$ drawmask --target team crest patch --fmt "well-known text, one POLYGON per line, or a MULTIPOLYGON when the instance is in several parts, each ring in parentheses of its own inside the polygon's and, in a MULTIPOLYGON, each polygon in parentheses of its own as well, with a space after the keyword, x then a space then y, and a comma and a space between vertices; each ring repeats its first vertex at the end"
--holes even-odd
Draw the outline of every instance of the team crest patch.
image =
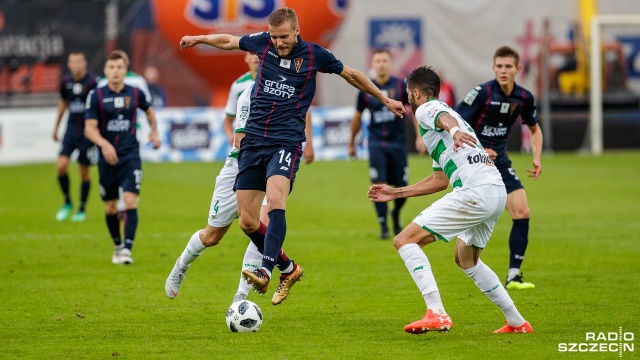
POLYGON ((303 59, 301 58, 295 58, 294 61, 297 74, 298 73, 300 69, 303 62, 303 59))
POLYGON ((115 108, 123 108, 124 106, 124 98, 122 97, 115 97, 113 103, 115 108))
POLYGON ((125 108, 128 109, 130 108, 131 98, 130 96, 125 96, 124 99, 125 108))
POLYGON ((389 89, 388 92, 388 97, 392 99, 395 99, 395 89, 389 89))
POLYGON ((291 61, 292 60, 285 59, 281 59, 280 64, 279 66, 285 68, 290 69, 291 61))

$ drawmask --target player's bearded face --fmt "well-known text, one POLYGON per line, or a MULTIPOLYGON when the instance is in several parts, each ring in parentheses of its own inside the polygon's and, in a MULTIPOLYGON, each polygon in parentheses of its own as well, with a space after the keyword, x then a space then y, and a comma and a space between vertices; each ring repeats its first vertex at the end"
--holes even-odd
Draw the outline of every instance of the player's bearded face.
POLYGON ((415 114, 416 111, 419 105, 417 103, 415 99, 413 91, 408 87, 407 86, 408 100, 413 113, 415 114))
POLYGON ((519 71, 519 67, 516 65, 515 58, 511 57, 496 57, 494 60, 493 70, 497 80, 501 86, 508 86, 515 83, 515 78, 519 71))
POLYGON ((120 83, 124 81, 124 77, 126 74, 127 68, 123 59, 119 59, 115 60, 108 60, 105 65, 104 72, 109 82, 115 84, 120 83))
POLYGON ((297 42, 297 36, 299 35, 300 31, 299 27, 293 28, 289 22, 286 22, 276 27, 269 25, 269 31, 271 39, 280 57, 286 57, 290 55, 294 47, 297 42))

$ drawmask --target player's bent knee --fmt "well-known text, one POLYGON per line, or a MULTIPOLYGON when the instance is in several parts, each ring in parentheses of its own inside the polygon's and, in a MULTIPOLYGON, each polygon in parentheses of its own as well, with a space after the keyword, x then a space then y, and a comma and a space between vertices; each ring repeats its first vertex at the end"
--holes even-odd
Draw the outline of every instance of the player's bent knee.
POLYGON ((221 241, 228 230, 229 226, 221 228, 213 227, 209 226, 200 232, 200 238, 202 243, 205 247, 209 247, 217 245, 221 241))
POLYGON ((240 215, 239 221, 239 225, 242 230, 245 234, 250 234, 258 230, 260 224, 259 220, 250 219, 246 217, 244 218, 240 215))

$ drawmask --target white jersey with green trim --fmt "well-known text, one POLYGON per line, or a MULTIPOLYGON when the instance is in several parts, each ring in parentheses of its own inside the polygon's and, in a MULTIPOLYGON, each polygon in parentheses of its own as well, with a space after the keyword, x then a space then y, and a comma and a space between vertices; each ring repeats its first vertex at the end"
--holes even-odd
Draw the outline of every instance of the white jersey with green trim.
POLYGON ((420 127, 421 136, 427 150, 433 159, 433 170, 440 170, 445 172, 454 190, 463 189, 485 184, 503 185, 501 175, 487 153, 480 144, 473 130, 465 120, 456 112, 443 102, 433 99, 418 107, 415 113, 416 118, 420 127), (437 127, 436 123, 437 117, 442 113, 447 113, 457 120, 460 131, 471 134, 476 139, 477 147, 466 145, 455 152, 453 148, 454 142, 450 133, 437 127))
POLYGON ((250 72, 247 72, 235 80, 231 86, 228 96, 228 99, 225 108, 225 113, 230 116, 236 116, 237 112, 238 101, 240 96, 246 88, 253 84, 255 81, 250 72))
MULTIPOLYGON (((236 116, 235 127, 235 133, 239 133, 244 132, 244 127, 246 123, 249 116, 250 110, 250 95, 253 88, 253 83, 250 83, 249 85, 240 95, 237 102, 236 116)), ((237 159, 239 151, 234 145, 227 157, 232 157, 237 159)))

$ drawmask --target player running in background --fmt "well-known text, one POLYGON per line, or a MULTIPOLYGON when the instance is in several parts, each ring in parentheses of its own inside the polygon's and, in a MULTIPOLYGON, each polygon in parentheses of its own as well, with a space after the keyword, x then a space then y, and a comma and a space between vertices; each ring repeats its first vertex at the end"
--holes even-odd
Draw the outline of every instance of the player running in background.
MULTIPOLYGON (((356 111, 351 122, 351 132, 348 150, 350 158, 356 158, 356 152, 355 141, 357 133, 360 132, 362 122, 361 118, 363 110, 368 110, 370 114, 368 146, 369 154, 369 175, 373 184, 389 184, 397 187, 406 186, 409 178, 408 155, 405 139, 405 116, 398 116, 385 107, 382 103, 367 93, 360 91, 357 98, 356 111)), ((376 75, 372 82, 387 96, 408 105, 406 85, 402 79, 391 76, 391 53, 386 49, 378 49, 373 52, 371 63, 376 75)), ((388 207, 386 202, 374 202, 378 221, 380 226, 380 239, 389 239, 389 231, 387 223, 388 207)), ((404 197, 394 200, 394 208, 391 212, 394 232, 396 236, 402 229, 400 221, 400 211, 406 200, 404 197)), ((411 113, 409 117, 415 131, 415 145, 419 153, 424 153, 425 149, 422 141, 417 123, 411 113)))
POLYGON ((131 254, 138 222, 137 203, 142 181, 142 170, 140 156, 140 147, 136 136, 137 108, 145 111, 151 129, 150 136, 154 149, 158 149, 161 143, 156 128, 155 114, 146 96, 137 88, 124 84, 128 63, 125 52, 117 50, 108 55, 104 70, 108 82, 106 86, 95 89, 88 95, 85 117, 85 136, 100 148, 101 152, 98 162, 101 196, 105 206, 105 216, 108 229, 116 248, 111 261, 115 264, 133 264, 131 254), (125 207, 124 234, 124 245, 120 235, 120 220, 117 207, 118 187, 122 187, 125 207))
POLYGON ((249 70, 238 78, 233 82, 229 91, 226 105, 224 110, 225 112, 225 118, 223 124, 223 128, 230 145, 233 145, 234 141, 234 122, 236 119, 236 113, 238 106, 238 100, 241 94, 250 86, 254 83, 258 69, 258 59, 257 55, 250 53, 246 53, 244 60, 247 63, 249 70))
POLYGON ((407 78, 409 101, 419 123, 424 143, 433 160, 433 174, 414 185, 394 189, 387 185, 371 185, 367 196, 374 201, 389 201, 398 198, 426 195, 445 190, 450 183, 453 190, 424 210, 394 239, 394 245, 426 302, 427 312, 422 319, 405 326, 405 331, 414 334, 418 334, 430 331, 449 331, 453 325, 450 317, 445 311, 429 261, 421 248, 440 239, 446 242, 456 239, 455 262, 477 286, 505 315, 508 324, 493 333, 518 332, 533 332, 530 324, 520 315, 508 293, 495 273, 479 259, 482 249, 487 245, 494 226, 507 203, 507 194, 499 173, 489 156, 479 145, 471 127, 454 111, 438 99, 440 80, 433 68, 423 66, 414 70, 407 78))
MULTIPOLYGON (((285 212, 287 196, 292 189, 302 152, 302 143, 305 139, 305 117, 315 92, 315 78, 318 71, 339 74, 353 86, 373 95, 396 113, 401 115, 405 110, 402 104, 385 96, 361 72, 345 66, 327 50, 314 43, 303 41, 300 36, 300 29, 295 11, 290 8, 280 8, 272 13, 268 20, 268 31, 239 37, 227 34, 217 34, 182 37, 180 44, 183 50, 201 43, 225 50, 242 50, 256 53, 260 59, 255 88, 251 94, 251 109, 238 159, 239 173, 235 184, 241 228, 247 235, 256 232, 260 225, 260 207, 266 191, 270 222, 267 228, 261 268, 252 272, 246 270, 242 273, 258 292, 263 293, 267 291, 278 254, 283 245, 286 233, 286 221, 285 212)), ((291 273, 281 273, 280 284, 300 277, 303 273, 303 268, 297 265, 291 273)))
MULTIPOLYGON (((233 111, 236 118, 235 132, 233 146, 222 169, 216 179, 209 212, 208 224, 205 229, 198 230, 191 237, 187 245, 175 264, 165 283, 165 293, 171 300, 177 296, 185 277, 185 273, 206 248, 217 245, 223 238, 238 214, 236 195, 233 188, 238 172, 238 151, 247 119, 251 109, 250 96, 253 83, 249 83, 248 87, 238 97, 230 96, 226 108, 228 115, 230 102, 236 103, 237 109, 233 111)), ((242 264, 242 270, 252 271, 258 269, 262 262, 262 254, 264 247, 264 236, 269 219, 266 214, 267 204, 263 200, 260 227, 255 233, 249 235, 251 240, 245 252, 242 264)), ((277 305, 287 298, 291 287, 298 279, 290 279, 278 288, 272 299, 272 304, 277 305)), ((288 258, 284 251, 280 250, 276 264, 282 273, 291 272, 294 266, 293 261, 288 258)), ((251 285, 241 276, 237 291, 233 298, 232 303, 245 299, 251 289, 251 285)), ((231 88, 232 92, 237 89, 238 83, 236 80, 231 88)), ((314 160, 310 157, 308 163, 314 160)), ((311 128, 309 123, 307 129, 311 128)))
POLYGON ((515 78, 521 68, 517 51, 504 45, 495 51, 493 61, 493 68, 496 78, 480 85, 469 91, 463 101, 456 106, 456 110, 474 129, 478 138, 500 172, 508 194, 506 208, 513 221, 509 240, 510 254, 509 269, 505 284, 507 289, 527 289, 536 287, 533 283, 523 281, 520 270, 528 243, 529 224, 530 212, 524 187, 516 173, 506 152, 509 134, 513 125, 518 118, 527 125, 531 133, 531 145, 533 156, 533 169, 527 169, 531 178, 537 179, 541 172, 541 155, 543 139, 537 116, 534 97, 529 91, 515 83, 515 78))
POLYGON ((89 92, 97 86, 99 77, 87 70, 87 61, 83 52, 71 52, 68 57, 67 65, 70 73, 63 75, 60 86, 60 98, 57 110, 57 117, 53 132, 53 140, 58 141, 58 129, 65 111, 69 110, 67 126, 62 142, 62 146, 57 161, 57 171, 58 181, 66 203, 56 212, 56 221, 63 221, 68 218, 72 210, 72 203, 69 193, 69 186, 68 167, 71 154, 77 149, 79 168, 81 180, 80 204, 76 213, 71 216, 71 221, 78 222, 86 220, 85 208, 90 188, 90 166, 95 159, 95 145, 84 136, 84 111, 86 99, 89 92))

